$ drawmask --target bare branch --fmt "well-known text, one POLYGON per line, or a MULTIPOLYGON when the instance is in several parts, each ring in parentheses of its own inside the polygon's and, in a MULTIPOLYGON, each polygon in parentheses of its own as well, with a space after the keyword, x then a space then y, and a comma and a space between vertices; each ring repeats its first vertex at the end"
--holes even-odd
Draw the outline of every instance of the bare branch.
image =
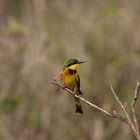
POLYGON ((139 128, 136 116, 136 104, 138 96, 138 95, 140 88, 140 84, 138 81, 137 83, 134 94, 131 105, 132 105, 132 112, 134 124, 137 130, 137 131, 139 135, 139 128))
POLYGON ((73 96, 78 98, 85 103, 94 108, 101 112, 105 115, 111 118, 115 118, 118 119, 126 124, 128 124, 129 126, 128 120, 122 116, 117 114, 117 113, 118 112, 114 111, 111 113, 110 113, 107 111, 96 105, 81 97, 75 94, 69 89, 63 85, 59 84, 54 78, 51 82, 51 84, 55 85, 63 89, 73 96))
POLYGON ((130 117, 125 107, 120 100, 114 90, 112 86, 110 86, 111 92, 116 100, 117 103, 119 104, 123 111, 128 121, 129 125, 137 138, 139 137, 139 134, 138 134, 136 129, 130 118, 130 117))
POLYGON ((110 118, 115 118, 119 120, 128 125, 129 125, 129 126, 137 139, 138 140, 140 140, 139 128, 138 125, 136 117, 136 114, 135 107, 138 95, 138 93, 140 89, 140 83, 137 83, 137 84, 134 95, 133 99, 131 105, 132 103, 132 109, 134 124, 133 123, 127 111, 127 107, 126 109, 127 104, 126 102, 124 106, 115 92, 112 86, 110 86, 111 92, 113 95, 116 101, 119 105, 123 111, 125 115, 125 117, 124 117, 120 115, 115 111, 114 111, 111 113, 109 113, 109 112, 105 110, 93 103, 92 103, 85 99, 77 95, 65 86, 59 83, 54 79, 53 78, 51 82, 50 80, 50 83, 59 87, 66 91, 73 96, 76 97, 85 103, 92 107, 101 112, 105 115, 110 118))

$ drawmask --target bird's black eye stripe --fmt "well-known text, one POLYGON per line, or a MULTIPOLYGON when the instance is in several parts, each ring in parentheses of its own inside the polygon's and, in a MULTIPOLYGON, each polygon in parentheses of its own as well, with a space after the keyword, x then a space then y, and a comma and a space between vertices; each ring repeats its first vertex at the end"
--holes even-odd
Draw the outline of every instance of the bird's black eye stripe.
POLYGON ((71 74, 75 74, 76 72, 76 70, 69 69, 69 73, 71 74))
POLYGON ((71 66, 72 65, 77 64, 78 61, 75 61, 75 62, 68 64, 67 67, 71 66))
POLYGON ((73 64, 68 64, 67 67, 71 66, 73 64))

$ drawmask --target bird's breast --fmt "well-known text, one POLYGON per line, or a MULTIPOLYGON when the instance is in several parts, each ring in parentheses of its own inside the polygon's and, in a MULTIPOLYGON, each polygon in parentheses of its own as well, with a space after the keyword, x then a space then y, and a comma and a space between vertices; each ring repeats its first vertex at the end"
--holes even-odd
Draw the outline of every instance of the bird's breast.
POLYGON ((72 90, 74 90, 74 89, 76 86, 77 82, 76 81, 77 73, 73 73, 73 74, 68 71, 70 70, 66 70, 62 72, 61 77, 62 82, 69 88, 72 90))

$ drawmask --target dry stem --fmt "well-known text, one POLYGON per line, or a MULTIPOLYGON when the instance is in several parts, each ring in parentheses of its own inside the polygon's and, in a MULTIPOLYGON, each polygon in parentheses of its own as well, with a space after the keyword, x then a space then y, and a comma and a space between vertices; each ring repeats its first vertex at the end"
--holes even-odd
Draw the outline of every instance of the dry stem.
POLYGON ((96 105, 93 103, 92 103, 85 99, 75 94, 69 89, 63 85, 59 84, 54 78, 51 82, 52 84, 57 86, 63 89, 73 96, 77 97, 78 98, 85 103, 94 108, 98 110, 107 116, 111 118, 115 118, 120 120, 127 124, 128 124, 128 120, 122 116, 118 115, 115 110, 114 112, 113 110, 113 113, 109 113, 109 112, 96 105))
POLYGON ((128 123, 135 135, 137 138, 137 131, 134 125, 131 120, 129 115, 125 107, 120 100, 114 90, 112 86, 111 87, 110 86, 111 92, 115 98, 117 103, 119 104, 123 111, 128 121, 128 123))
POLYGON ((137 83, 134 94, 131 105, 132 105, 132 112, 134 124, 138 134, 136 135, 139 135, 139 128, 136 116, 136 104, 138 96, 138 95, 140 88, 140 84, 138 81, 137 83))
POLYGON ((134 124, 132 121, 127 111, 125 106, 124 106, 115 92, 112 86, 110 87, 112 95, 113 95, 117 103, 119 104, 123 111, 125 115, 125 117, 124 117, 120 115, 115 111, 114 111, 111 113, 109 113, 109 112, 105 110, 93 103, 92 103, 85 99, 77 95, 65 86, 59 83, 54 79, 51 82, 52 84, 57 86, 61 88, 66 91, 73 96, 78 98, 85 103, 99 111, 102 112, 102 113, 110 118, 114 118, 118 119, 124 123, 130 126, 131 129, 137 139, 138 140, 140 140, 139 129, 137 120, 136 115, 135 107, 138 95, 138 93, 140 89, 140 83, 137 83, 137 84, 134 95, 132 102, 132 111, 134 124))

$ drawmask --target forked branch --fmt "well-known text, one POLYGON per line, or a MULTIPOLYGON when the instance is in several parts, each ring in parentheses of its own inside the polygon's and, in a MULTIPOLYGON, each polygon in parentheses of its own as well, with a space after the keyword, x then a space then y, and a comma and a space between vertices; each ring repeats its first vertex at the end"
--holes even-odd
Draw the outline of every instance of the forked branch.
POLYGON ((52 79, 51 84, 55 85, 61 88, 66 91, 73 96, 78 98, 85 103, 99 111, 105 115, 110 118, 114 118, 118 119, 129 126, 137 139, 138 140, 140 140, 140 137, 138 124, 137 120, 136 115, 135 107, 138 96, 138 93, 140 89, 140 83, 137 83, 137 84, 134 95, 132 102, 132 106, 133 122, 130 117, 130 116, 127 111, 125 106, 124 106, 115 92, 112 86, 110 86, 111 92, 116 101, 119 105, 123 111, 125 116, 125 117, 120 115, 115 111, 114 111, 111 113, 91 102, 77 95, 65 86, 59 83, 54 79, 52 79))
POLYGON ((126 109, 126 108, 122 103, 115 92, 112 86, 109 88, 111 88, 111 92, 115 98, 117 103, 119 104, 123 111, 128 121, 128 123, 133 132, 136 137, 140 137, 139 136, 138 132, 136 128, 132 122, 130 117, 126 109))
POLYGON ((138 98, 138 94, 140 90, 140 84, 138 81, 137 83, 134 94, 131 105, 132 105, 132 112, 134 125, 136 129, 137 133, 137 135, 140 135, 139 132, 140 134, 139 130, 139 126, 137 121, 136 112, 136 103, 138 98))

